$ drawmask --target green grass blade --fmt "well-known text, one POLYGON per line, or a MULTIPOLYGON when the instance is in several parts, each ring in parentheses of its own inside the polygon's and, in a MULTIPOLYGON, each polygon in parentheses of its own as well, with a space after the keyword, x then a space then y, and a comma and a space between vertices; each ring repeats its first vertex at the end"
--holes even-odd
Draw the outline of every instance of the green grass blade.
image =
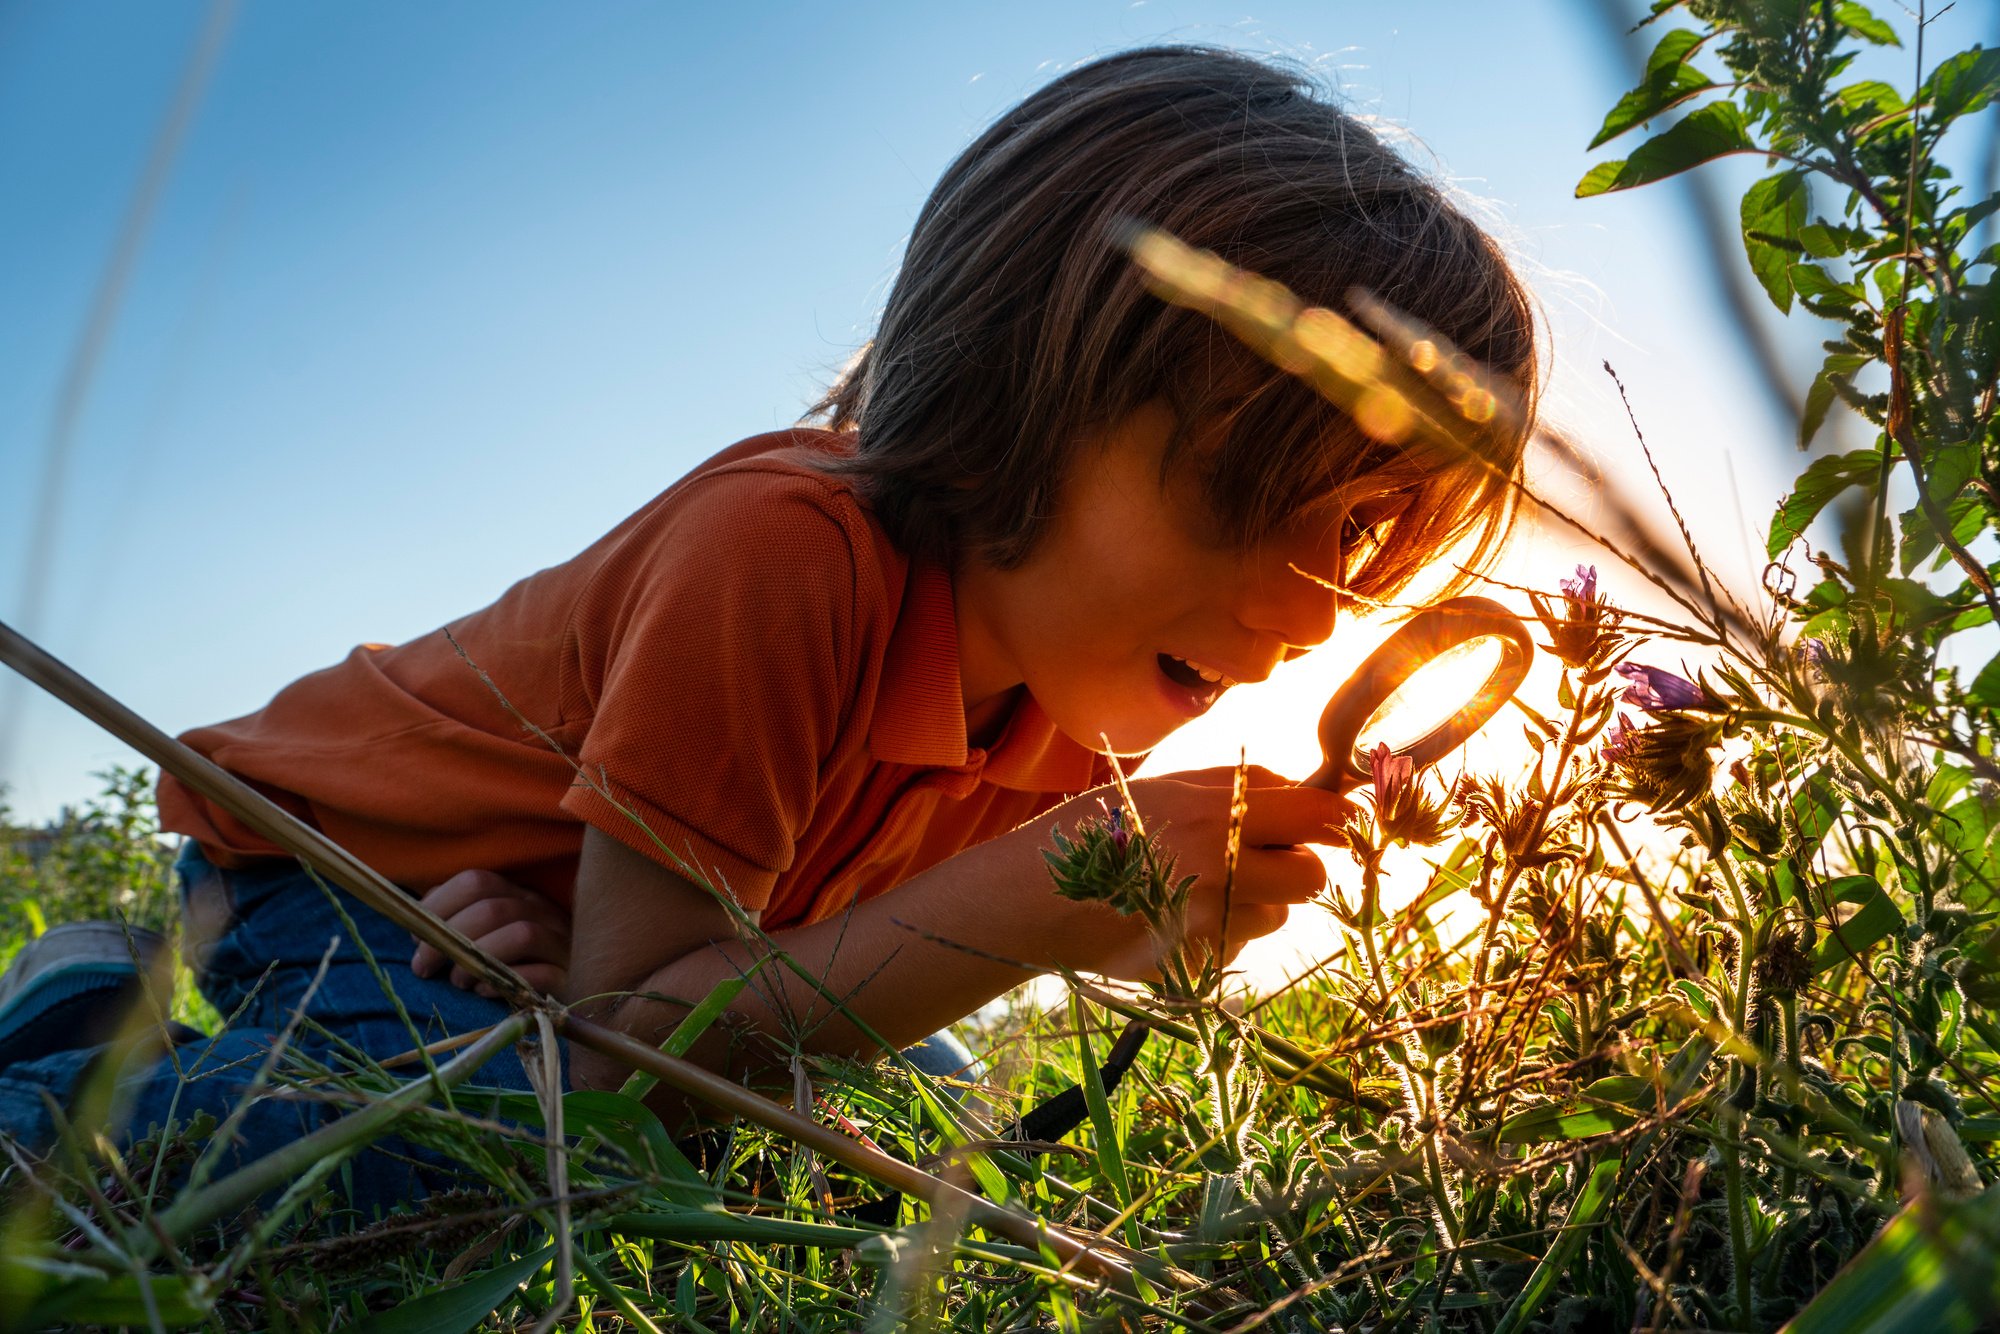
POLYGON ((1606 1159, 1593 1169, 1557 1238, 1533 1271, 1518 1297, 1502 1318, 1495 1334, 1513 1334, 1530 1320, 1566 1270, 1580 1247, 1589 1229, 1596 1225, 1612 1199, 1620 1164, 1619 1159, 1606 1159))
POLYGON ((1946 1334, 1975 1329, 1981 1312, 1991 1312, 2000 1301, 2000 1254, 1994 1247, 1996 1229, 2000 1229, 2000 1193, 1990 1190, 1966 1204, 1954 1205, 1934 1199, 1920 1200, 1904 1208, 1785 1329, 1786 1334, 1889 1334, 1899 1331, 1946 1334))
POLYGON ((182 1277, 148 1274, 149 1294, 141 1291, 138 1275, 107 1273, 94 1267, 47 1255, 0 1255, 0 1329, 28 1329, 93 1325, 148 1327, 155 1317, 161 1325, 179 1327, 200 1324, 209 1317, 206 1309, 194 1302, 182 1277))
POLYGON ((484 1272, 463 1283, 423 1293, 355 1326, 355 1334, 461 1334, 476 1327, 510 1298, 518 1288, 552 1259, 555 1249, 553 1243, 532 1254, 484 1272))
MULTIPOLYGON (((1125 1168, 1121 1140, 1089 1039, 1088 1016, 1082 1000, 1072 992, 1070 1003, 1082 1073, 1080 1085, 1094 1129, 1096 1158, 1101 1174, 1112 1190, 1121 1211, 1130 1209, 1132 1194, 1125 1168)), ((1128 1243, 1137 1249, 1141 1244, 1135 1224, 1129 1219, 1125 1229, 1128 1243)))

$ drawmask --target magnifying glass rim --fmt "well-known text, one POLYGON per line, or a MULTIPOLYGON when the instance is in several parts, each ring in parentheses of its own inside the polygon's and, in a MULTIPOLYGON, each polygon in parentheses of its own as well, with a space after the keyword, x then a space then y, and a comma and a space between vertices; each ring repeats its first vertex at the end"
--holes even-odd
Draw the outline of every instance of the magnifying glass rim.
POLYGON ((1411 743, 1394 749, 1421 764, 1431 763, 1453 750, 1493 717, 1524 680, 1535 649, 1522 619, 1494 600, 1476 596, 1465 596, 1443 601, 1418 613, 1377 648, 1331 699, 1320 720, 1319 733, 1325 764, 1308 783, 1342 789, 1370 780, 1373 769, 1358 744, 1361 731, 1391 697, 1419 671, 1449 649, 1481 639, 1495 639, 1501 646, 1500 658, 1481 687, 1459 709, 1411 743))

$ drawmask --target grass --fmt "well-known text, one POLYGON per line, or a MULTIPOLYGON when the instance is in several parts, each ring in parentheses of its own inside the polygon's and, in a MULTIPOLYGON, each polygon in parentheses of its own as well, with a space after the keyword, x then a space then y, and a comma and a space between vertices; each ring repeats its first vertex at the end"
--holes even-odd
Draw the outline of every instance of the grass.
MULTIPOLYGON (((1434 910, 1479 870, 1477 846, 1457 842, 1439 855, 1431 890, 1375 932, 1386 997, 1358 947, 1276 994, 1205 1011, 1238 1058, 1234 1101, 1218 1105, 1211 1047, 1156 1036, 1082 1129, 1054 1148, 952 1148, 980 1128, 948 1117, 929 1080, 895 1068, 813 1063, 819 1118, 1057 1224, 1114 1237, 1198 1280, 1120 1294, 1018 1246, 929 1211, 749 1123, 679 1146, 631 1096, 573 1091, 563 1101, 575 1304, 559 1304, 551 1188, 532 1095, 511 1095, 500 1109, 524 1127, 510 1132, 436 1107, 412 1108, 402 1130, 466 1164, 467 1187, 362 1226, 319 1181, 282 1217, 201 1207, 145 1187, 198 1147, 201 1133, 114 1150, 100 1139, 37 1173, 55 1192, 37 1212, 20 1162, 9 1173, 15 1230, 39 1211, 45 1244, 10 1252, 5 1291, 17 1320, 223 1328, 531 1328, 553 1317, 589 1329, 1098 1328, 1537 1328, 1728 1327, 1743 1283, 1760 1324, 1803 1306, 1899 1207, 1896 1154, 1844 1119, 1839 1083, 1808 1074, 1839 1054, 1807 1034, 1795 1059, 1754 1049, 1743 1063, 1797 1089, 1736 1109, 1728 1028, 1709 1018, 1729 978, 1712 930, 1684 911, 1676 929, 1710 959, 1703 977, 1676 979, 1667 939, 1608 862, 1574 887, 1567 905, 1537 894, 1498 928, 1528 964, 1469 989, 1475 940, 1440 936, 1434 910), (1353 1091, 1346 1099, 1306 1086, 1291 1051, 1353 1091), (1453 1109, 1453 1093, 1475 1086, 1478 1100, 1453 1109)), ((980 1037, 992 1074, 973 1094, 989 1128, 1087 1075, 1143 998, 1077 996, 1055 1010, 1009 1009, 980 1037)), ((283 1070, 285 1085, 378 1098, 401 1085, 388 1072, 283 1070)), ((132 855, 90 863, 146 872, 127 901, 107 882, 76 899, 160 915, 153 857, 132 855)), ((1858 970, 1846 962, 1815 976, 1810 1003, 1834 1011, 1856 1005, 1858 970)), ((9 905, 10 948, 30 927, 58 905, 16 897, 9 905)), ((283 1162, 230 1196, 240 1202, 296 1178, 304 1162, 283 1162)), ((1995 1065, 1992 1047, 1971 1042, 1958 1057, 1983 1088, 1995 1065)), ((93 841, 112 825, 87 810, 65 837, 93 841)), ((1953 1213, 1951 1226, 1979 1237, 1992 1220, 1953 1213)), ((137 791, 129 783, 100 802, 125 810, 137 791)), ((1899 1244, 1923 1251, 1937 1234, 1904 1231, 1899 1244)), ((1870 1063, 1856 1047, 1851 1075, 1868 1082, 1870 1063)))

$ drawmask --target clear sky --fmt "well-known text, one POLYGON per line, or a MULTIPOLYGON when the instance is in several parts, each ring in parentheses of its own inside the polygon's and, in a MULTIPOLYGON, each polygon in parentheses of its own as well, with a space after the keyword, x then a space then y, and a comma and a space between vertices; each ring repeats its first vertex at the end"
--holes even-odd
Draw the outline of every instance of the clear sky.
MULTIPOLYGON (((709 453, 739 437, 793 421, 870 328, 915 213, 940 170, 994 114, 1072 63, 1151 40, 1209 41, 1311 61, 1357 110, 1421 138, 1411 150, 1483 203, 1548 307, 1556 359, 1548 407, 1621 477, 1633 458, 1629 430, 1597 363, 1616 361, 1665 470, 1720 565, 1743 568, 1737 495, 1758 532, 1796 462, 1715 308, 1710 277, 1672 190, 1576 202, 1590 134, 1631 75, 1586 2, 1406 0, 1400 3, 1076 0, 872 4, 352 3, 248 3, 236 19, 152 221, 78 425, 36 633, 45 645, 169 732, 253 710, 293 677, 337 660, 357 641, 401 641, 487 602, 519 576, 570 556, 709 453)), ((29 538, 58 392, 148 153, 208 12, 188 0, 82 5, 33 0, 0 10, 0 620, 22 614, 29 538)), ((14 714, 0 778, 18 815, 41 820, 95 788, 89 771, 132 756, 38 694, 14 714)), ((1310 730, 1321 665, 1263 707, 1290 747, 1310 730)), ((1569 557, 1543 550, 1528 571, 1550 586, 1569 557)), ((1786 333, 1803 385, 1814 335, 1786 333)))

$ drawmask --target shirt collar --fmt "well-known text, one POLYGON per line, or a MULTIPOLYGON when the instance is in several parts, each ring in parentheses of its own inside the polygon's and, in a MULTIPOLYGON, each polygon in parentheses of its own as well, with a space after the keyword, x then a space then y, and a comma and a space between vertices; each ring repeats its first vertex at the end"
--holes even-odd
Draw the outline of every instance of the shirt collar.
POLYGON ((1022 694, 990 751, 969 751, 966 733, 953 589, 948 572, 936 565, 918 561, 910 570, 900 611, 887 648, 869 738, 870 753, 880 761, 928 768, 968 770, 984 781, 1006 789, 1043 792, 1079 792, 1100 782, 1098 757, 1055 728, 1032 696, 1022 694))

